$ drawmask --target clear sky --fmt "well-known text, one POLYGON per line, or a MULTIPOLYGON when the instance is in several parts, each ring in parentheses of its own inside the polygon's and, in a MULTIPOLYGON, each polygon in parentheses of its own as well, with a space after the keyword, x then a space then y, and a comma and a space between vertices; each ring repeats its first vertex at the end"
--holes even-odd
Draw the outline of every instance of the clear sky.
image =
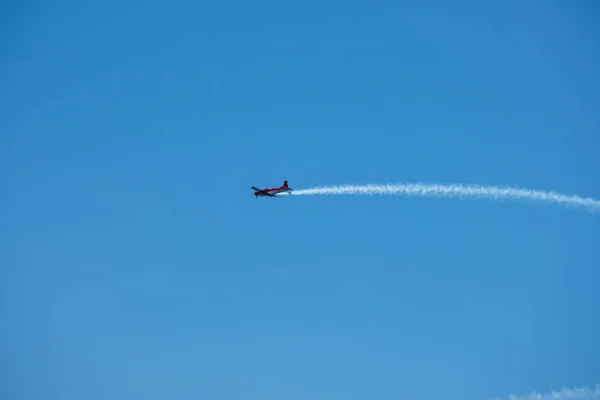
POLYGON ((24 1, 3 3, 0 24, 0 397, 7 400, 192 399, 252 400, 481 399, 599 383, 600 373, 600 228, 598 215, 542 204, 391 197, 310 197, 255 199, 249 186, 274 187, 287 180, 292 188, 355 183, 424 182, 508 185, 600 198, 600 51, 600 5, 595 1, 273 1, 24 1))

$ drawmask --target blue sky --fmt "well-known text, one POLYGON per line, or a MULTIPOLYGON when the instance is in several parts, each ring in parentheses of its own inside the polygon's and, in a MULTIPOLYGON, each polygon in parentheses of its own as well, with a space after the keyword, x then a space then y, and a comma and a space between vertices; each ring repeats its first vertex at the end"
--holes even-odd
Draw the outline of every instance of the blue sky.
POLYGON ((600 66, 600 7, 595 1, 413 2, 231 2, 110 1, 87 3, 70 0, 51 3, 29 1, 5 3, 1 19, 0 108, 0 355, 0 397, 8 399, 257 399, 265 400, 403 398, 472 400, 599 383, 600 365, 599 217, 550 205, 388 197, 306 197, 254 200, 250 186, 273 187, 288 179, 292 188, 351 183, 428 182, 509 185, 599 198, 600 66))

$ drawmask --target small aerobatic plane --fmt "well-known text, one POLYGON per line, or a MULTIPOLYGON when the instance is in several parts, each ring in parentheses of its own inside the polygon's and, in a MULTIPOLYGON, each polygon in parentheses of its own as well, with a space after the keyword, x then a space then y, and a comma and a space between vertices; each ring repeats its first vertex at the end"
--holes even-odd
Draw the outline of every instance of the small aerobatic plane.
POLYGON ((256 187, 252 186, 251 188, 255 191, 254 194, 257 199, 259 197, 257 196, 279 197, 277 194, 292 191, 293 189, 288 187, 288 181, 284 181, 283 186, 276 188, 270 188, 262 189, 262 190, 256 187))

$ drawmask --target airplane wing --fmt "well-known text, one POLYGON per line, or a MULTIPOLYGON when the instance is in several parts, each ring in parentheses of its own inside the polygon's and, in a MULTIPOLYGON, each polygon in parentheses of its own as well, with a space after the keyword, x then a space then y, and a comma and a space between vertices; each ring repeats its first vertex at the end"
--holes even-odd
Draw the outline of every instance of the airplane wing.
POLYGON ((259 191, 262 190, 256 187, 252 186, 251 188, 256 191, 259 191))

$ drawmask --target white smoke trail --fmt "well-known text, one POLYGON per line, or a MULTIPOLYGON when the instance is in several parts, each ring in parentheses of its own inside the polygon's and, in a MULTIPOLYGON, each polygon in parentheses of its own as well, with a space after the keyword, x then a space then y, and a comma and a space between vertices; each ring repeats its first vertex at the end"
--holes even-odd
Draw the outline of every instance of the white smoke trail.
MULTIPOLYGON (((600 384, 597 384, 595 388, 591 389, 587 387, 569 388, 564 388, 561 390, 543 394, 538 392, 534 392, 526 395, 517 395, 511 394, 506 400, 581 400, 600 399, 600 384)), ((493 400, 501 400, 503 399, 497 398, 493 400)))
POLYGON ((476 198, 495 200, 519 200, 538 201, 554 203, 565 206, 581 207, 591 212, 600 212, 600 201, 592 198, 584 198, 573 195, 567 195, 554 192, 542 191, 509 187, 483 186, 479 185, 440 184, 413 183, 415 184, 357 185, 326 186, 292 191, 292 196, 311 195, 392 195, 426 197, 476 198))

